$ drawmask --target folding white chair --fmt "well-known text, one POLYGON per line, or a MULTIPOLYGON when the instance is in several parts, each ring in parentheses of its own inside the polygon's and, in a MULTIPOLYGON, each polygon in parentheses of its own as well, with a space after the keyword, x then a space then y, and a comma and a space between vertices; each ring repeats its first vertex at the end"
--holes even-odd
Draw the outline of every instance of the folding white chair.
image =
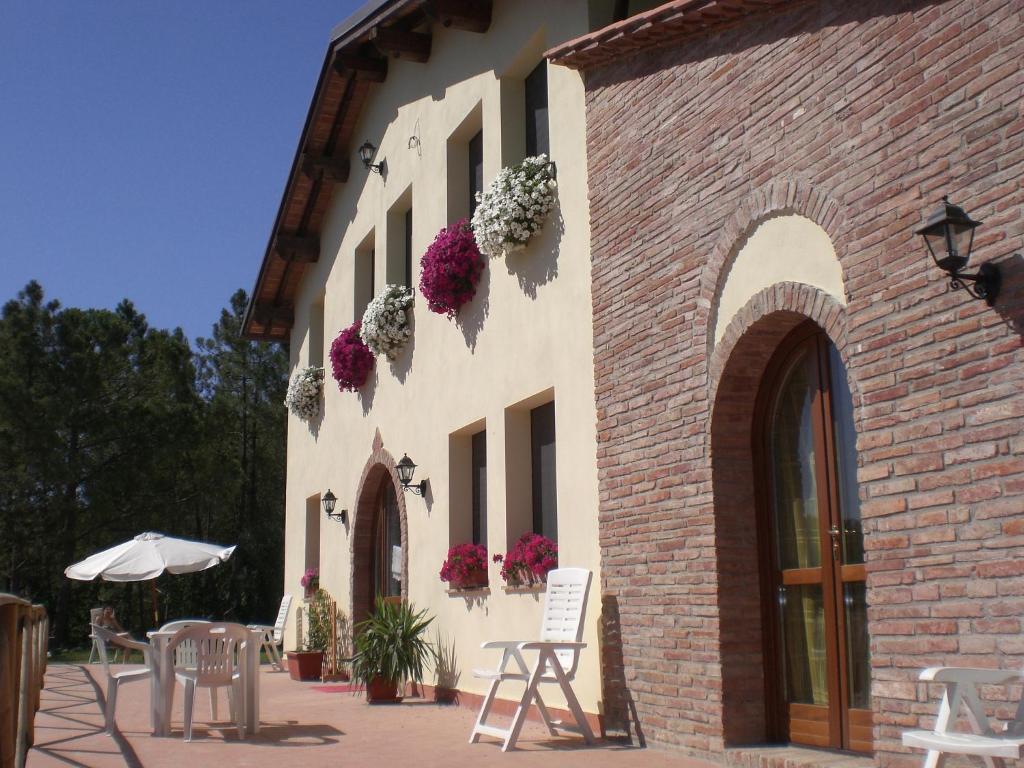
POLYGON ((577 568, 562 568, 548 572, 546 596, 539 641, 494 641, 483 643, 482 648, 501 649, 503 653, 500 665, 493 671, 473 670, 474 676, 492 681, 471 734, 470 743, 476 743, 482 734, 503 739, 503 753, 514 748, 531 704, 534 700, 550 734, 557 737, 559 730, 581 733, 588 745, 593 743, 593 734, 571 686, 578 665, 580 652, 587 645, 581 641, 591 574, 589 570, 577 568), (486 720, 497 694, 500 684, 508 679, 527 682, 509 729, 503 729, 487 725, 486 720), (575 728, 552 720, 537 687, 544 683, 559 685, 576 722, 575 728), (527 664, 523 651, 537 651, 537 659, 532 668, 527 664), (518 669, 506 670, 513 660, 518 669))
POLYGON ((284 630, 292 600, 291 594, 285 594, 282 599, 276 621, 274 625, 248 625, 248 629, 263 631, 262 649, 266 651, 273 667, 282 672, 284 667, 278 647, 282 644, 284 637, 284 630))
POLYGON ((184 713, 185 741, 191 741, 195 693, 197 687, 227 687, 231 718, 238 729, 240 739, 244 737, 243 702, 240 672, 237 661, 241 647, 247 640, 248 632, 242 625, 219 623, 205 623, 180 630, 170 641, 168 648, 172 656, 183 644, 191 643, 195 649, 195 666, 191 668, 175 668, 175 678, 185 686, 184 713))
POLYGON ((149 677, 151 672, 150 646, 146 643, 130 639, 99 626, 94 625, 91 630, 105 674, 108 679, 105 709, 105 727, 108 732, 113 730, 118 689, 120 682, 149 677), (142 651, 146 665, 139 669, 132 669, 115 672, 111 671, 108 659, 108 646, 114 649, 121 648, 123 652, 126 648, 142 651))
POLYGON ((1004 685, 1021 682, 1024 676, 1021 671, 1008 671, 978 668, 939 667, 926 669, 918 676, 921 681, 945 684, 945 688, 933 731, 921 730, 909 731, 903 734, 902 743, 906 746, 928 750, 923 765, 927 768, 936 768, 945 762, 945 753, 980 756, 988 768, 1004 768, 1004 757, 1016 760, 1024 756, 1024 697, 1019 705, 1014 720, 997 730, 990 724, 977 692, 976 685, 1004 685), (954 731, 961 703, 965 705, 967 719, 974 732, 954 731))

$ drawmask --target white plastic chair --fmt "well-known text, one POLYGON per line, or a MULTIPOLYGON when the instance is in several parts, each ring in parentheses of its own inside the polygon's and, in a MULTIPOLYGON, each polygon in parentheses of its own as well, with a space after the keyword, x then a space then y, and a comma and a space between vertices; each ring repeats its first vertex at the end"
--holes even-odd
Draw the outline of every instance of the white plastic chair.
POLYGON ((238 728, 239 738, 244 738, 243 704, 240 670, 236 661, 241 648, 247 639, 247 631, 242 625, 221 623, 207 623, 192 626, 181 630, 171 640, 167 648, 173 656, 184 643, 192 643, 195 649, 195 668, 175 668, 175 678, 185 686, 184 710, 185 740, 191 742, 195 691, 197 687, 219 688, 227 687, 231 718, 238 728))
POLYGON ((282 599, 277 617, 274 625, 248 625, 248 629, 263 631, 262 649, 266 651, 273 667, 282 672, 284 667, 278 647, 282 644, 284 637, 284 630, 292 600, 291 594, 285 594, 282 599))
MULTIPOLYGON (((90 630, 89 639, 93 640, 88 663, 94 663, 94 657, 98 661, 99 649, 92 628, 95 625, 100 625, 101 618, 103 613, 104 608, 94 608, 90 610, 90 630)), ((121 653, 121 663, 125 663, 125 649, 115 646, 112 650, 111 662, 116 663, 118 649, 121 653)), ((113 633, 123 637, 128 637, 127 633, 113 633)))
POLYGON ((105 711, 105 727, 108 732, 113 730, 118 689, 121 682, 150 677, 151 670, 150 646, 146 643, 130 639, 99 626, 94 625, 91 630, 105 674, 108 678, 105 711), (139 669, 132 669, 115 672, 111 671, 108 659, 108 645, 115 649, 119 647, 123 650, 127 648, 142 651, 146 665, 139 669))
POLYGON ((945 687, 933 731, 921 730, 909 731, 903 734, 902 743, 906 746, 928 750, 923 765, 927 768, 936 768, 945 762, 944 753, 980 756, 989 768, 1004 768, 1004 758, 1020 759, 1024 754, 1024 697, 1019 705, 1014 720, 996 731, 987 717, 977 692, 977 685, 1004 685, 1021 682, 1024 676, 1021 671, 1009 671, 975 668, 937 667, 924 670, 919 677, 920 681, 944 684, 945 687), (954 731, 961 703, 966 705, 966 715, 973 732, 954 731))
POLYGON ((474 676, 492 681, 471 734, 469 743, 476 743, 481 735, 488 735, 503 739, 502 751, 506 752, 514 748, 531 704, 535 700, 541 715, 551 735, 558 736, 558 730, 581 733, 588 745, 593 743, 593 734, 571 686, 578 665, 580 652, 587 645, 581 641, 586 605, 591 579, 591 571, 579 568, 562 568, 548 572, 546 596, 539 641, 495 641, 482 643, 482 648, 502 649, 503 655, 497 670, 473 670, 474 676), (497 694, 500 684, 508 679, 527 682, 509 729, 503 729, 486 725, 486 720, 497 694), (559 685, 576 722, 575 728, 552 720, 537 687, 546 683, 559 685), (538 651, 537 659, 531 669, 523 655, 523 651, 538 651), (518 669, 511 671, 507 669, 512 660, 518 669))
MULTIPOLYGON (((175 670, 182 669, 189 669, 194 670, 196 666, 196 647, 193 641, 184 641, 174 649, 173 658, 173 663, 175 670)), ((169 622, 160 627, 160 632, 172 632, 176 633, 191 626, 211 624, 210 621, 198 619, 188 619, 169 622)), ((211 714, 213 720, 218 720, 218 708, 216 692, 216 688, 211 687, 209 691, 211 714)))

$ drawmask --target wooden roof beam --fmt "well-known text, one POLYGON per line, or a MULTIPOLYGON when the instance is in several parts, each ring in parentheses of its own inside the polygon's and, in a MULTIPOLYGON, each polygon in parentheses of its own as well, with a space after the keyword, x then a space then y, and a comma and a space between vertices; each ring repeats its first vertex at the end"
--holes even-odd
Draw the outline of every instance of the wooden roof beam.
POLYGON ((429 58, 431 51, 432 36, 426 33, 414 32, 376 26, 370 31, 369 40, 381 53, 414 62, 425 63, 429 58))
POLYGON ((319 236, 315 234, 299 236, 292 234, 278 234, 274 239, 273 249, 279 257, 287 261, 307 263, 318 262, 320 250, 319 236))
POLYGON ((300 167, 303 173, 312 180, 322 180, 333 183, 345 183, 348 179, 350 168, 350 163, 348 157, 331 157, 324 155, 316 155, 308 153, 303 153, 300 159, 300 167))
POLYGON ((352 71, 357 79, 377 83, 384 82, 387 76, 388 68, 388 60, 384 58, 373 58, 356 54, 338 53, 334 60, 334 68, 340 74, 344 75, 352 71))
POLYGON ((294 307, 290 305, 257 304, 253 307, 252 320, 265 328, 261 335, 271 337, 271 327, 276 323, 285 325, 289 327, 294 323, 294 307))
POLYGON ((492 9, 492 0, 428 0, 425 6, 426 13, 443 26, 478 33, 485 33, 489 28, 491 23, 492 9))

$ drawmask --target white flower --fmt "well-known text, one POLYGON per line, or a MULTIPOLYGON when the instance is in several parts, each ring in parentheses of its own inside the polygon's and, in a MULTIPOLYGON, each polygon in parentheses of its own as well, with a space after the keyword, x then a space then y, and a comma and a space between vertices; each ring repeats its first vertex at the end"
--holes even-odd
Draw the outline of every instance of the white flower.
POLYGON ((284 403, 295 416, 308 421, 316 417, 319 412, 320 395, 324 379, 324 368, 315 366, 298 369, 290 381, 284 403))
POLYGON ((385 286, 384 290, 370 302, 363 315, 360 336, 374 354, 383 354, 393 361, 412 333, 409 324, 409 313, 413 300, 412 292, 403 286, 389 284, 385 286))
POLYGON ((502 169, 486 192, 477 194, 477 206, 471 224, 479 249, 484 255, 495 256, 524 248, 532 235, 540 231, 544 220, 554 205, 556 184, 548 158, 544 154, 524 159, 518 166, 502 169))

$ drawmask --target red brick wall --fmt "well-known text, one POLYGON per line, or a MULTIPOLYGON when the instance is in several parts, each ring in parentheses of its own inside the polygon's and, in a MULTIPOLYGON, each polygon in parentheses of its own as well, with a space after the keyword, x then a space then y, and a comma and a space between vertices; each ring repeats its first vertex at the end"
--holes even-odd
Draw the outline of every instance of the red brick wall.
POLYGON ((934 715, 937 693, 915 683, 918 668, 945 663, 1013 667, 1024 665, 1024 413, 1022 348, 1024 252, 1024 74, 1024 4, 1019 0, 920 2, 830 0, 747 21, 741 26, 667 49, 647 50, 587 73, 596 382, 598 412, 603 603, 622 642, 605 645, 606 704, 635 709, 646 740, 707 752, 757 738, 763 716, 759 685, 761 628, 756 614, 757 582, 742 565, 753 555, 749 429, 750 409, 765 356, 787 329, 808 315, 825 327, 846 360, 856 407, 860 491, 866 528, 877 760, 882 765, 920 764, 899 746, 899 732, 934 715), (834 241, 848 295, 846 309, 794 284, 761 294, 748 305, 709 358, 708 315, 724 264, 742 236, 770 211, 798 212, 819 222, 834 241), (1004 291, 994 309, 949 287, 912 232, 945 193, 984 223, 975 242, 976 259, 1001 265, 1004 291))

